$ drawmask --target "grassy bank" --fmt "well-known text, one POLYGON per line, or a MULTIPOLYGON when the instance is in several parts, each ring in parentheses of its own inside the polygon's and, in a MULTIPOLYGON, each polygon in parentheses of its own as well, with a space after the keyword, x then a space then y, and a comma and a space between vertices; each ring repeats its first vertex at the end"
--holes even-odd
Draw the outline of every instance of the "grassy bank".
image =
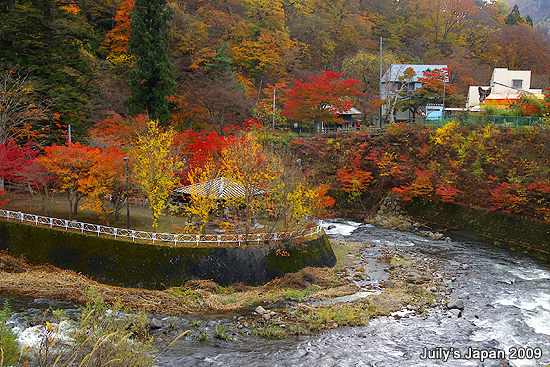
MULTIPOLYGON (((352 326, 365 324, 373 318, 391 314, 409 307, 420 313, 428 307, 445 302, 444 287, 441 281, 429 276, 434 265, 426 265, 422 259, 413 258, 394 249, 381 248, 380 252, 386 261, 392 265, 389 275, 391 282, 382 288, 382 292, 348 302, 325 302, 356 293, 359 289, 349 278, 358 270, 357 255, 367 244, 337 241, 333 245, 339 261, 335 268, 307 268, 295 273, 288 273, 283 277, 256 288, 237 283, 223 288, 209 280, 191 280, 180 286, 158 291, 152 291, 108 286, 91 281, 79 274, 50 267, 34 267, 27 264, 21 259, 14 259, 4 254, 0 259, 0 292, 5 294, 41 298, 52 298, 83 304, 90 301, 89 294, 101 296, 107 304, 122 303, 127 309, 161 315, 189 315, 214 314, 221 315, 229 313, 240 315, 235 321, 225 326, 224 330, 228 336, 248 335, 269 338, 279 338, 297 334, 305 334, 347 325, 352 326), (413 271, 427 273, 420 282, 408 278, 408 272, 413 271), (265 312, 250 312, 260 305, 265 307, 265 312)), ((214 338, 214 334, 208 334, 204 328, 198 324, 188 326, 193 338, 214 338)))

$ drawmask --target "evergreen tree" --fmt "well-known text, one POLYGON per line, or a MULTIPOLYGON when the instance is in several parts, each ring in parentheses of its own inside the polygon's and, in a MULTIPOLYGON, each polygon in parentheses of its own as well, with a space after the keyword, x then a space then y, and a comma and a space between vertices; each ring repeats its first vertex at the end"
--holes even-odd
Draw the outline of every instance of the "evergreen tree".
POLYGON ((166 0, 136 0, 134 10, 131 14, 132 19, 129 46, 129 52, 137 57, 137 66, 130 81, 131 96, 127 101, 132 113, 147 112, 152 120, 158 119, 161 124, 165 124, 170 116, 170 104, 167 97, 173 94, 176 86, 174 69, 169 56, 169 24, 171 17, 171 12, 167 5, 166 0))
POLYGON ((505 21, 505 24, 510 25, 514 25, 520 23, 524 23, 517 4, 514 4, 512 10, 508 15, 505 21))
POLYGON ((233 61, 229 53, 228 49, 229 47, 227 43, 224 43, 221 48, 213 57, 211 62, 206 64, 205 66, 212 78, 228 75, 236 76, 236 75, 232 66, 233 61))
MULTIPOLYGON (((67 124, 71 124, 74 130, 82 119, 84 111, 88 110, 88 101, 91 94, 89 83, 93 78, 92 57, 83 49, 96 41, 92 38, 93 30, 75 9, 68 8, 61 2, 53 0, 11 0, 0 11, 0 68, 6 70, 16 69, 38 81, 33 87, 36 94, 40 100, 54 102, 53 112, 59 112, 62 129, 65 130, 67 124)), ((51 135, 50 140, 56 140, 51 135)), ((80 125, 83 132, 85 127, 80 125)))

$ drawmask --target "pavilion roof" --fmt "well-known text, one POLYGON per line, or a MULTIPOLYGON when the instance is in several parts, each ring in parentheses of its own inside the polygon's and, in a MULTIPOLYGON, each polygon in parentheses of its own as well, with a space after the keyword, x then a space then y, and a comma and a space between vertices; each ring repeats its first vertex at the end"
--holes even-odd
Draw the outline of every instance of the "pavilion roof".
MULTIPOLYGON (((176 189, 174 191, 179 194, 185 194, 205 197, 209 197, 217 199, 229 199, 241 197, 244 197, 246 193, 245 186, 232 180, 223 177, 219 177, 214 179, 194 184, 176 189)), ((256 185, 249 185, 252 196, 258 195, 266 193, 268 191, 256 185)))

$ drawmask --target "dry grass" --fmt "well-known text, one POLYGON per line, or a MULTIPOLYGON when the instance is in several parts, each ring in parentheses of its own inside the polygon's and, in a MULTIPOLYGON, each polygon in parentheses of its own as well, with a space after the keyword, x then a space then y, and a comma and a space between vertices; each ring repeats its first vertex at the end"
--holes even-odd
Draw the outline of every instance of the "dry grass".
MULTIPOLYGON (((333 269, 321 269, 307 268, 295 274, 288 274, 282 279, 277 279, 263 286, 255 287, 237 284, 224 288, 209 280, 190 280, 180 287, 176 287, 161 291, 116 287, 98 283, 72 271, 58 269, 52 266, 31 266, 22 259, 16 259, 4 253, 0 253, 0 287, 1 293, 37 298, 47 298, 68 301, 83 305, 90 301, 89 294, 96 294, 104 298, 106 303, 111 304, 119 301, 132 310, 139 310, 161 315, 179 315, 206 311, 225 312, 250 307, 259 302, 279 299, 289 289, 302 289, 306 283, 316 285, 316 292, 320 293, 334 287, 342 288, 333 269)), ((348 294, 354 290, 348 289, 348 294)))

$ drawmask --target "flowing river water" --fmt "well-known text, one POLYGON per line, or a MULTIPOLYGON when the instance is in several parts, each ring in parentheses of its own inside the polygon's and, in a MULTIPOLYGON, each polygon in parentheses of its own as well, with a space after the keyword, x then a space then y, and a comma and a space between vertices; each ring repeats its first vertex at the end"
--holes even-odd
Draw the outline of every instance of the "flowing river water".
MULTIPOLYGON (((163 366, 400 366, 550 366, 550 264, 541 262, 522 254, 477 241, 457 237, 444 241, 430 240, 412 233, 397 231, 367 224, 336 219, 325 222, 329 238, 365 243, 374 243, 378 248, 389 246, 404 249, 426 258, 457 265, 469 264, 459 269, 453 282, 451 298, 464 298, 464 309, 461 317, 451 317, 443 307, 430 308, 425 314, 400 318, 388 317, 377 318, 364 326, 340 328, 305 336, 301 335, 280 340, 253 338, 236 338, 235 341, 180 339, 161 356, 155 365, 163 366)), ((15 313, 12 323, 21 340, 30 335, 24 327, 24 320, 48 307, 64 308, 68 312, 77 312, 72 305, 43 299, 35 300, 9 300, 15 313)), ((201 320, 210 328, 215 328, 216 323, 230 322, 234 315, 213 317, 201 316, 201 320)), ((357 257, 368 265, 369 256, 368 248, 357 257)), ((173 323, 187 323, 191 318, 187 317, 169 321, 173 323)), ((376 283, 377 273, 372 273, 371 281, 376 283)), ((159 350, 165 345, 159 341, 159 350)))

